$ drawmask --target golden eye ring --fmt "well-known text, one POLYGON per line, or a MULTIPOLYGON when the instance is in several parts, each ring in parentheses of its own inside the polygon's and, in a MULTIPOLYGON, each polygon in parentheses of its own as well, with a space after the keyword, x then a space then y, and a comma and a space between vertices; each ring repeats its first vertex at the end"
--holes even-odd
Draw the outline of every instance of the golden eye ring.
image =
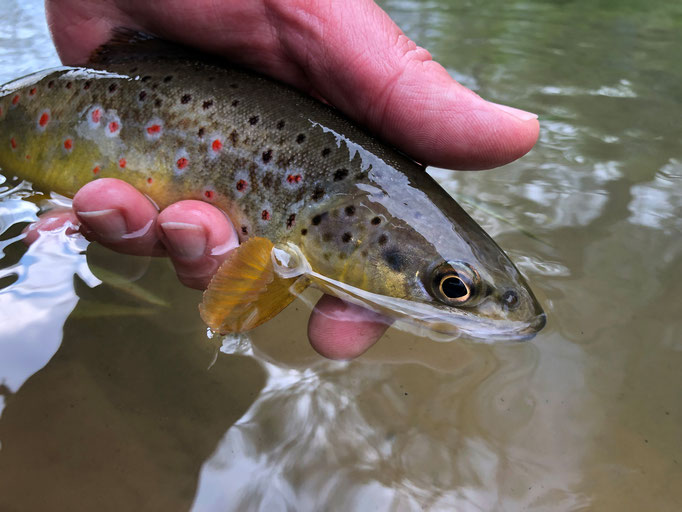
POLYGON ((438 286, 438 290, 442 296, 455 303, 465 303, 471 296, 471 289, 464 280, 462 280, 458 274, 454 272, 447 274, 441 276, 438 286))
POLYGON ((430 294, 437 300, 447 305, 454 306, 470 306, 475 304, 480 297, 483 288, 479 274, 469 265, 463 262, 457 261, 448 261, 442 263, 435 267, 432 271, 427 273, 428 276, 424 283, 430 294))

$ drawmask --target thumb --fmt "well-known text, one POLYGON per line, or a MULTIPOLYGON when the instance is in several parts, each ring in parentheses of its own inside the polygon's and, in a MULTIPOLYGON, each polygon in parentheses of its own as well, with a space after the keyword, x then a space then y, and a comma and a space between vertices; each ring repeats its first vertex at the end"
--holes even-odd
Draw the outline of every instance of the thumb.
POLYGON ((452 79, 443 67, 432 60, 430 54, 407 38, 383 10, 371 1, 360 0, 349 2, 298 2, 313 6, 314 12, 291 9, 290 2, 275 2, 271 4, 278 12, 280 41, 291 58, 297 61, 317 92, 335 106, 420 162, 447 168, 480 169, 498 166, 514 160, 528 152, 537 140, 539 129, 536 115, 516 109, 487 102, 452 79))

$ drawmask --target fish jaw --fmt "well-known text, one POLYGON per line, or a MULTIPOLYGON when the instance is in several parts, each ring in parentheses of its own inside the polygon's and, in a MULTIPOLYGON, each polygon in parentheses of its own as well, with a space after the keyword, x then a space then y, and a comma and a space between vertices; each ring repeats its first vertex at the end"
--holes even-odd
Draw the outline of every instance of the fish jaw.
POLYGON ((534 316, 526 320, 511 320, 507 318, 486 318, 466 309, 442 308, 429 303, 408 300, 397 297, 377 294, 361 289, 322 275, 313 271, 308 267, 306 274, 317 288, 340 299, 366 308, 399 321, 398 326, 423 328, 418 332, 440 341, 447 341, 462 338, 484 343, 490 343, 502 341, 525 341, 533 338, 546 324, 546 314, 541 310, 534 316))

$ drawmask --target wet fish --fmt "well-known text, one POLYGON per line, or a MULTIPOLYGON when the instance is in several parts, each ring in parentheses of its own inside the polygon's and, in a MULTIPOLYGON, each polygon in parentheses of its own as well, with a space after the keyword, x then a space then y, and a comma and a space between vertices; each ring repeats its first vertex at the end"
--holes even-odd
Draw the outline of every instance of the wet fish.
POLYGON ((247 330, 274 316, 310 283, 341 298, 453 337, 461 335, 485 341, 529 338, 545 325, 545 315, 523 277, 502 250, 418 164, 367 134, 332 108, 275 81, 158 40, 124 34, 98 51, 87 68, 62 68, 36 73, 0 87, 0 169, 31 181, 36 188, 71 196, 84 184, 102 177, 121 178, 152 198, 160 208, 182 199, 201 199, 224 210, 236 226, 242 245, 230 253, 206 292, 200 313, 209 326, 222 332, 247 330))

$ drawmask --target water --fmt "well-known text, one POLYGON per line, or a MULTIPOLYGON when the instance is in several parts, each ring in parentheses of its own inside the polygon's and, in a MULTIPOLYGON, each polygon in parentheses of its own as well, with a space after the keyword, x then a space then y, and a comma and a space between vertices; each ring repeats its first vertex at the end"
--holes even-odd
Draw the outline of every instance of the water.
MULTIPOLYGON (((300 302, 247 337, 209 338, 195 311, 200 295, 177 284, 167 261, 119 256, 77 240, 55 232, 27 250, 17 236, 38 210, 18 192, 0 200, 0 268, 0 510, 404 510, 677 510, 682 500, 682 317, 680 313, 682 255, 682 66, 682 5, 673 1, 382 1, 393 18, 463 83, 489 99, 541 114, 541 141, 527 157, 496 172, 458 173, 432 171, 520 265, 549 314, 548 326, 529 344, 493 346, 432 342, 393 330, 357 362, 337 363, 321 360, 306 343, 307 308, 300 302)), ((0 82, 58 63, 47 37, 40 1, 5 0, 10 17, 0 28, 0 82)))

